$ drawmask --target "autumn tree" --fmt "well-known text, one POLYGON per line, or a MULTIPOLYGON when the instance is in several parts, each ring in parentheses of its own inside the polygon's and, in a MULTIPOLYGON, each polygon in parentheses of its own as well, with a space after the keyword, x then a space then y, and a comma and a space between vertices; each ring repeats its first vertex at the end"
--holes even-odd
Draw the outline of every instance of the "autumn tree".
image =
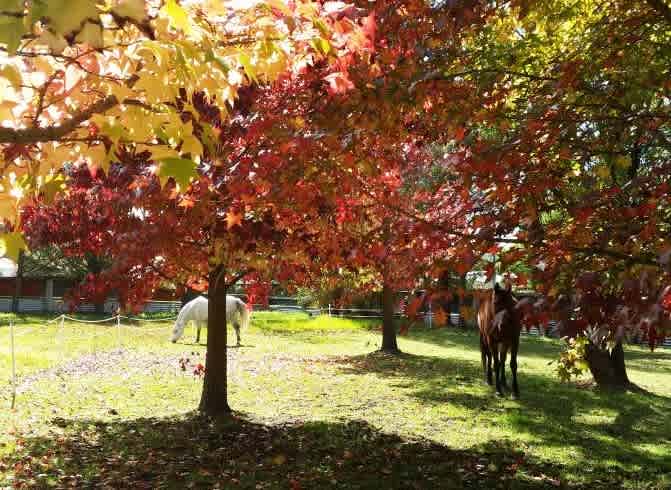
POLYGON ((453 167, 469 184, 477 213, 472 217, 481 239, 492 242, 504 237, 520 245, 499 254, 504 265, 522 260, 533 267, 532 282, 547 297, 534 309, 557 310, 565 334, 587 339, 586 360, 599 385, 627 385, 622 343, 630 333, 643 329, 652 345, 669 330, 669 211, 669 123, 668 86, 669 8, 662 2, 549 2, 517 1, 491 14, 487 21, 464 37, 460 54, 434 58, 435 70, 425 76, 426 83, 462 80, 477 87, 482 104, 465 113, 465 138, 454 154, 453 167))
MULTIPOLYGON (((358 11, 343 4, 288 3, 273 1, 254 5, 250 10, 238 11, 214 2, 184 6, 173 0, 161 5, 132 1, 103 7, 82 0, 63 26, 60 2, 16 6, 9 14, 23 21, 18 41, 5 40, 10 62, 6 71, 14 85, 11 125, 0 130, 0 144, 4 144, 12 197, 39 194, 42 199, 74 184, 85 200, 97 184, 95 168, 107 174, 113 161, 122 164, 113 171, 123 173, 126 166, 134 169, 131 187, 112 182, 113 193, 124 205, 101 212, 112 229, 103 228, 86 212, 77 238, 69 235, 49 213, 32 207, 5 226, 15 231, 4 236, 12 255, 23 246, 18 224, 42 240, 50 240, 38 230, 37 221, 59 228, 64 246, 74 243, 83 248, 111 242, 111 250, 133 249, 137 254, 125 262, 118 252, 116 266, 92 287, 107 287, 124 277, 125 302, 134 303, 152 289, 151 275, 182 273, 193 281, 206 279, 210 295, 208 359, 201 409, 209 413, 229 412, 226 394, 226 364, 225 293, 236 278, 259 268, 254 258, 275 259, 273 270, 281 270, 285 263, 272 254, 274 244, 283 243, 277 250, 293 250, 288 242, 304 240, 289 221, 265 196, 275 168, 271 159, 258 166, 245 151, 256 139, 255 122, 235 123, 236 116, 245 117, 246 96, 238 90, 251 84, 262 86, 298 75, 321 60, 333 80, 345 66, 349 55, 366 46, 366 36, 359 34, 358 11), (62 161, 85 163, 93 170, 63 182, 59 169, 62 161), (20 90, 26 67, 46 74, 25 94, 20 90), (115 227, 131 224, 141 224, 134 236, 119 234, 115 227), (185 238, 173 246, 168 234, 171 228, 185 238), (154 234, 138 236, 149 222, 155 225, 154 234), (141 199, 129 210, 128 204, 133 196, 141 199), (37 168, 38 161, 52 167, 37 168), (153 244, 141 250, 138 243, 153 244)), ((55 196, 60 211, 68 213, 67 201, 73 192, 55 196)))

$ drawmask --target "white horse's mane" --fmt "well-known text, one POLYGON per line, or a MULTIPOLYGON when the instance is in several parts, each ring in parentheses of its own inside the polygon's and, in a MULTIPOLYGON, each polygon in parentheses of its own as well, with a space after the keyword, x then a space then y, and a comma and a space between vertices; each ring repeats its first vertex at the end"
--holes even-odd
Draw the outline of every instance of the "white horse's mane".
MULTIPOLYGON (((173 330, 171 339, 174 344, 183 334, 185 326, 191 321, 196 322, 197 331, 196 342, 199 342, 200 334, 200 329, 207 326, 208 314, 208 299, 202 296, 198 296, 183 306, 178 315, 173 330)), ((227 323, 231 322, 237 334, 237 344, 240 345, 240 329, 248 326, 250 318, 248 307, 243 301, 236 297, 227 295, 226 298, 226 317, 227 323)))

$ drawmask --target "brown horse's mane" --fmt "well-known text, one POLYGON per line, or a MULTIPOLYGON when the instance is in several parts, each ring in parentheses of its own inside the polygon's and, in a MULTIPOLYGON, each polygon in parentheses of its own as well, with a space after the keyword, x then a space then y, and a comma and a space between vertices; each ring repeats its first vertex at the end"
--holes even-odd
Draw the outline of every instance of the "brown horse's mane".
POLYGON ((480 299, 480 303, 478 309, 478 325, 487 326, 487 330, 489 330, 493 324, 494 314, 494 310, 493 297, 491 293, 484 296, 480 299))

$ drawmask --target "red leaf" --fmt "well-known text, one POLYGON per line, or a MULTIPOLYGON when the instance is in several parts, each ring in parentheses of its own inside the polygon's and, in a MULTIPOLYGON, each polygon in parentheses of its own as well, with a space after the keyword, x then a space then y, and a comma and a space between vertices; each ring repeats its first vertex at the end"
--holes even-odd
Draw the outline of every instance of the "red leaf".
POLYGON ((347 73, 343 72, 336 72, 328 75, 323 79, 328 83, 327 90, 330 95, 342 94, 347 92, 355 87, 351 80, 349 78, 347 73))

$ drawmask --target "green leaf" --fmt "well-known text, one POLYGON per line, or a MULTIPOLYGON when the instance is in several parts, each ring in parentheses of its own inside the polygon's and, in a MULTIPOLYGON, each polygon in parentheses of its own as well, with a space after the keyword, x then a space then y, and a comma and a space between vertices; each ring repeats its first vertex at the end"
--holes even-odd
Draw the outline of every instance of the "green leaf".
POLYGON ((21 17, 17 17, 4 15, 0 15, 0 44, 6 45, 7 47, 8 54, 14 55, 18 49, 22 37, 25 31, 25 26, 21 17))
POLYGON ((44 16, 48 18, 53 31, 57 34, 68 34, 79 29, 84 23, 86 19, 99 20, 99 13, 95 0, 50 0, 44 3, 46 6, 44 16))
POLYGON ((46 29, 40 36, 39 41, 40 42, 48 46, 51 51, 56 54, 60 54, 64 51, 68 44, 65 38, 61 35, 55 35, 46 29))
POLYGON ((171 26, 182 31, 188 35, 191 31, 191 26, 188 14, 175 0, 168 0, 161 10, 161 12, 169 18, 171 26))
POLYGON ((97 49, 103 47, 103 42, 102 29, 99 25, 90 23, 87 22, 82 29, 78 34, 75 39, 76 42, 90 45, 92 47, 97 49))
POLYGON ((0 235, 0 254, 5 257, 9 258, 15 262, 18 262, 19 255, 21 250, 27 250, 27 246, 22 234, 17 232, 13 232, 0 235))
POLYGON ((178 185, 183 189, 188 186, 191 178, 197 177, 196 166, 197 164, 193 160, 181 158, 166 158, 161 160, 157 173, 163 187, 169 178, 173 178, 178 185))

